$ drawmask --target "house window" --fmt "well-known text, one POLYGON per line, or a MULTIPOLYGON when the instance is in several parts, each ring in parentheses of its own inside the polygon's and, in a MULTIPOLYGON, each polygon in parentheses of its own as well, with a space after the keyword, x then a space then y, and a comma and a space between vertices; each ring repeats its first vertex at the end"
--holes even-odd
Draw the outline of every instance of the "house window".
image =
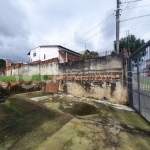
POLYGON ((34 57, 36 57, 36 53, 34 51, 33 56, 34 57))
POLYGON ((44 53, 44 59, 46 59, 46 55, 44 53))

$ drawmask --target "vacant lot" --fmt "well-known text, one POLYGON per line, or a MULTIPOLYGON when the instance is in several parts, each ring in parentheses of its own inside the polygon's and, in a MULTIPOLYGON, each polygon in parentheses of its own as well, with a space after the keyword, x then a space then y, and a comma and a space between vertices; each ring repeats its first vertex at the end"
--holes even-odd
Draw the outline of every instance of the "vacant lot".
POLYGON ((12 150, 57 150, 103 150, 101 149, 110 150, 120 150, 124 149, 129 150, 150 150, 150 125, 146 122, 137 114, 131 111, 121 110, 114 108, 114 104, 103 104, 96 100, 89 98, 83 98, 75 97, 71 95, 60 93, 53 95, 43 92, 36 92, 34 93, 29 93, 23 94, 13 95, 7 98, 6 102, 0 105, 0 149, 5 150, 7 149, 12 150))
MULTIPOLYGON (((66 123, 72 118, 68 115, 64 115, 55 111, 53 111, 49 110, 42 106, 32 102, 27 101, 24 99, 18 97, 20 96, 18 96, 14 98, 8 98, 5 103, 1 104, 0 105, 0 149, 3 150, 7 149, 16 150, 21 150, 34 149, 38 148, 41 143, 58 130, 66 123)), ((31 94, 30 98, 33 95, 31 94)))

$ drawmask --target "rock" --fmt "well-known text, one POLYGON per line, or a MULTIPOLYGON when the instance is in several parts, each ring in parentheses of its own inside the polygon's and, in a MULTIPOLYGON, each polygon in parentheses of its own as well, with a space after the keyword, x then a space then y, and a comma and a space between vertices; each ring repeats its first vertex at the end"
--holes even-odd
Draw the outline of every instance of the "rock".
POLYGON ((114 134, 118 134, 120 131, 121 127, 119 126, 115 126, 111 128, 110 127, 110 131, 114 133, 114 134))
POLYGON ((0 81, 0 87, 4 88, 2 89, 7 89, 9 86, 9 82, 0 81))
POLYGON ((67 104, 70 106, 71 106, 74 104, 72 103, 67 104))

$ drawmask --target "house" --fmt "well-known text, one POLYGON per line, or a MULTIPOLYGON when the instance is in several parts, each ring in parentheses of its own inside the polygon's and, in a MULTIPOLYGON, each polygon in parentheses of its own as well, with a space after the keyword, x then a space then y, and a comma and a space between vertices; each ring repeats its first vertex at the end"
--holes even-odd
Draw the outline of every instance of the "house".
POLYGON ((6 67, 10 67, 10 66, 18 64, 22 64, 23 63, 15 60, 7 59, 6 60, 6 67))
POLYGON ((82 55, 89 54, 90 54, 90 52, 88 49, 86 50, 78 52, 82 55))
POLYGON ((63 63, 66 62, 79 60, 79 59, 81 55, 82 54, 80 54, 69 49, 59 45, 43 45, 45 46, 40 46, 32 50, 27 54, 28 56, 29 62, 41 61, 45 61, 53 58, 57 58, 58 59, 59 63, 63 63))

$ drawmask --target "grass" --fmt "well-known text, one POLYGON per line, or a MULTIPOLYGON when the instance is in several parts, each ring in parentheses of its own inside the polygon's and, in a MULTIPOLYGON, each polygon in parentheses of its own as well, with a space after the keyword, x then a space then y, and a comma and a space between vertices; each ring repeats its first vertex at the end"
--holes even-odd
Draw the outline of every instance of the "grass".
POLYGON ((40 144, 47 139, 47 138, 58 130, 71 119, 70 117, 51 110, 45 109, 45 108, 30 102, 21 99, 11 98, 7 100, 6 99, 6 103, 0 104, 0 150, 4 150, 8 149, 15 150, 20 150, 32 149, 32 150, 36 149, 39 145, 40 144))
POLYGON ((17 80, 22 81, 34 81, 32 80, 36 81, 49 80, 50 80, 47 75, 35 75, 31 76, 0 76, 0 81, 13 81, 17 80))
POLYGON ((140 81, 141 84, 150 85, 150 81, 140 81))

